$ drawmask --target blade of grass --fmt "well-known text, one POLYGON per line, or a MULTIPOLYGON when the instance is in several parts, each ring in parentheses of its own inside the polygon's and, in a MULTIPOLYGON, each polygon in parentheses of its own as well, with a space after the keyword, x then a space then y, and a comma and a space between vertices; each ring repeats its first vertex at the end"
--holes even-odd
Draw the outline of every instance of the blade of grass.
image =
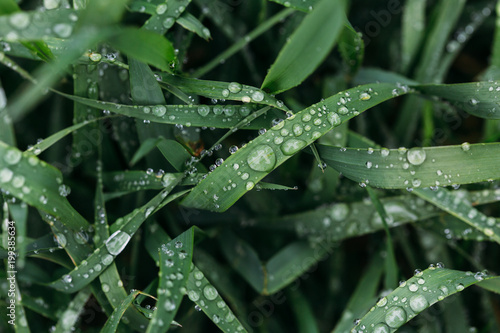
POLYGON ((60 195, 60 187, 62 183, 62 175, 57 169, 46 163, 30 153, 23 153, 16 148, 12 147, 0 142, 0 154, 3 158, 0 161, 0 182, 3 190, 8 190, 10 194, 39 209, 49 214, 62 219, 68 227, 78 231, 80 228, 87 229, 90 225, 69 203, 65 197, 60 195))
POLYGON ((380 330, 386 332, 394 332, 401 326, 415 317, 421 312, 436 303, 443 300, 447 297, 461 291, 470 286, 477 283, 482 280, 488 280, 496 277, 481 275, 481 278, 471 273, 441 268, 431 268, 419 273, 403 283, 396 289, 388 295, 377 302, 377 304, 363 317, 357 322, 353 329, 356 330, 362 327, 371 327, 375 330, 380 330))
POLYGON ((270 68, 261 88, 273 94, 279 93, 290 89, 300 84, 317 68, 330 52, 337 40, 342 30, 344 18, 345 5, 343 0, 336 1, 323 0, 318 2, 314 8, 304 19, 299 26, 294 32, 287 43, 281 50, 275 62, 270 68))
POLYGON ((65 333, 74 330, 74 327, 83 309, 91 294, 90 288, 85 288, 78 293, 69 304, 66 310, 61 313, 57 324, 54 331, 56 333, 65 333))
POLYGON ((500 171, 495 167, 500 161, 497 153, 500 149, 500 144, 496 143, 488 144, 472 144, 464 143, 463 145, 405 149, 363 149, 330 147, 318 144, 318 149, 322 158, 331 166, 348 178, 366 185, 383 188, 396 188, 400 189, 473 183, 500 178, 500 171))

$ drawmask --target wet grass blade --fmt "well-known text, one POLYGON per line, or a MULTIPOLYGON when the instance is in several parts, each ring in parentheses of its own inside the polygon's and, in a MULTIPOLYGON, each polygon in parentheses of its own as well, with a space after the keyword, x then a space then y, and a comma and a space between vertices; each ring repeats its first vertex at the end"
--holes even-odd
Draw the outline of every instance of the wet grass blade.
POLYGON ((426 14, 425 16, 426 1, 418 0, 411 0, 406 2, 403 11, 401 42, 401 71, 406 74, 414 61, 425 33, 426 14))
POLYGON ((290 37, 289 41, 281 50, 276 60, 270 69, 262 85, 262 89, 274 94, 288 90, 300 84, 317 68, 330 52, 342 30, 345 8, 344 0, 334 1, 324 0, 317 3, 313 10, 306 16, 299 26, 290 37))
POLYGON ((234 332, 248 332, 243 326, 233 312, 219 294, 216 288, 211 284, 200 270, 195 266, 189 275, 186 286, 188 298, 193 302, 197 304, 202 311, 207 315, 207 317, 225 333, 234 332))
POLYGON ((177 185, 181 178, 180 177, 171 181, 165 189, 158 194, 146 204, 120 219, 115 222, 111 228, 111 236, 88 257, 85 265, 78 266, 69 273, 57 280, 49 284, 50 287, 68 293, 74 292, 83 288, 95 279, 99 275, 101 270, 107 268, 113 261, 115 256, 119 255, 127 245, 132 237, 147 217, 176 197, 175 195, 167 197, 168 193, 177 185))
POLYGON ((438 302, 443 300, 447 297, 459 292, 472 285, 484 280, 494 279, 494 276, 488 276, 480 272, 476 274, 441 268, 432 268, 416 274, 415 276, 404 282, 392 292, 378 301, 376 305, 363 317, 355 324, 354 330, 363 327, 370 327, 375 331, 390 332, 394 332, 404 324, 414 318, 421 312, 438 302))
POLYGON ((158 294, 157 306, 146 332, 148 333, 155 332, 166 332, 170 324, 173 320, 178 310, 184 295, 182 291, 185 287, 191 269, 194 241, 194 228, 191 228, 186 231, 174 239, 163 244, 160 250, 159 260, 160 266, 159 281, 157 294, 158 294))
POLYGON ((289 290, 288 293, 289 298, 293 312, 294 312, 297 323, 298 332, 305 333, 319 333, 319 329, 314 316, 313 310, 306 297, 298 290, 289 290))
POLYGON ((167 6, 166 2, 156 1, 155 4, 156 6, 154 14, 148 19, 143 27, 144 29, 152 31, 161 35, 165 34, 174 24, 179 16, 185 11, 186 7, 190 4, 191 0, 170 0, 167 6))
POLYGON ((155 33, 146 30, 131 28, 126 28, 121 30, 115 35, 108 39, 108 43, 115 48, 123 52, 127 55, 143 62, 154 66, 164 71, 171 72, 173 66, 176 62, 176 58, 174 48, 170 41, 163 37, 155 33))
POLYGON ((461 198, 442 188, 439 188, 436 192, 429 189, 419 189, 415 190, 415 194, 468 224, 477 229, 498 243, 500 243, 500 226, 494 218, 489 218, 481 212, 475 208, 474 208, 461 198))
POLYGON ((135 299, 142 291, 134 290, 121 302, 119 306, 116 307, 111 315, 106 322, 106 323, 100 332, 103 333, 109 333, 116 332, 121 319, 125 312, 132 304, 135 299))
POLYGON ((339 50, 344 62, 347 65, 349 78, 350 79, 357 73, 361 66, 364 58, 364 43, 362 38, 347 20, 347 18, 345 18, 346 23, 340 35, 338 44, 339 50))
POLYGON ((370 265, 359 281, 347 304, 341 317, 332 331, 332 333, 339 333, 348 332, 352 325, 353 320, 356 318, 360 318, 364 313, 376 299, 378 287, 383 270, 382 258, 377 252, 372 259, 370 265))
MULTIPOLYGON (((109 102, 97 101, 72 95, 68 95, 63 93, 58 93, 63 96, 80 103, 103 110, 108 110, 118 114, 136 118, 136 119, 150 121, 153 123, 166 124, 175 124, 187 126, 203 126, 221 128, 231 128, 235 126, 242 120, 256 110, 250 105, 167 105, 163 104, 159 105, 128 105, 109 102)), ((270 121, 264 116, 257 119, 244 129, 257 129, 269 126, 270 121)))
POLYGON ((237 82, 224 82, 186 78, 163 73, 157 73, 161 79, 161 82, 164 82, 174 86, 186 93, 191 94, 193 93, 205 97, 218 100, 225 100, 240 101, 246 103, 252 103, 266 105, 285 111, 289 111, 287 107, 273 96, 257 88, 250 86, 241 84, 237 82))
POLYGON ((16 148, 12 147, 0 142, 0 178, 2 189, 8 190, 12 195, 22 200, 30 205, 39 209, 46 213, 62 219, 68 227, 78 231, 80 228, 87 229, 89 225, 87 221, 71 206, 66 198, 60 195, 60 188, 62 185, 62 175, 59 170, 40 160, 34 155, 30 153, 23 153, 16 148))
POLYGON ((500 144, 496 143, 488 144, 464 144, 455 146, 450 146, 403 149, 363 149, 330 147, 318 144, 318 149, 322 158, 331 166, 352 180, 375 187, 400 189, 436 186, 443 186, 455 184, 467 184, 500 178, 500 170, 495 167, 500 161, 500 144))
POLYGON ((59 320, 55 328, 54 333, 64 333, 69 331, 73 331, 75 325, 86 303, 91 295, 91 291, 89 287, 80 291, 69 304, 66 310, 60 314, 59 320))
POLYGON ((177 20, 177 24, 178 23, 184 28, 190 31, 195 33, 200 37, 206 40, 207 41, 211 39, 211 37, 210 30, 206 27, 194 16, 188 13, 184 12, 177 20))

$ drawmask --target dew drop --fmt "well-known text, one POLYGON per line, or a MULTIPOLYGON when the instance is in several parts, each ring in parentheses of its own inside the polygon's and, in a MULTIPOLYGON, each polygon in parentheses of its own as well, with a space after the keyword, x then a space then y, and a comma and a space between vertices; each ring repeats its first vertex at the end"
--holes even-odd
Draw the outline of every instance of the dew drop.
POLYGON ((164 116, 166 112, 166 107, 162 105, 156 105, 158 106, 154 106, 152 111, 155 116, 160 117, 164 116))
POLYGON ((385 319, 387 325, 393 328, 397 328, 401 326, 406 322, 407 316, 406 312, 403 308, 398 306, 394 306, 389 309, 386 314, 385 319))
POLYGON ((456 285, 456 289, 457 291, 461 291, 465 289, 463 288, 465 288, 463 284, 460 283, 456 285))
POLYGON ((422 295, 415 295, 411 297, 409 303, 411 308, 414 312, 418 313, 426 309, 429 305, 429 303, 426 298, 422 295))
POLYGON ((29 25, 30 21, 29 15, 23 12, 19 12, 14 14, 13 14, 9 17, 9 21, 11 25, 15 28, 19 29, 23 29, 27 27, 29 25))
POLYGON ((53 27, 53 31, 60 37, 63 38, 67 38, 71 35, 73 27, 70 25, 66 23, 59 23, 61 24, 57 24, 53 27))
POLYGON ((272 170, 276 163, 276 156, 274 150, 270 146, 266 145, 259 145, 248 155, 247 162, 250 168, 256 171, 267 172, 272 170))
POLYGON ((377 323, 379 324, 375 325, 372 332, 375 333, 389 333, 390 331, 389 327, 384 323, 377 323))
POLYGON ((204 296, 209 300, 214 300, 217 298, 218 294, 217 290, 212 286, 210 285, 208 285, 204 287, 203 292, 204 296))
POLYGON ((110 254, 115 255, 115 256, 122 252, 130 240, 131 236, 125 232, 121 231, 122 230, 118 230, 112 234, 106 241, 105 245, 110 254))
POLYGON ((284 155, 285 155, 289 156, 294 154, 306 146, 307 144, 305 141, 297 139, 290 139, 286 141, 280 147, 284 155))
POLYGON ((197 111, 199 115, 201 115, 203 117, 207 116, 210 112, 210 107, 205 105, 201 105, 203 106, 199 106, 197 111))
POLYGON ((328 113, 327 118, 330 124, 335 127, 340 125, 342 121, 340 117, 337 113, 333 112, 329 112, 331 113, 328 113))
POLYGON ((359 95, 359 99, 363 101, 367 101, 367 100, 371 99, 371 95, 365 92, 364 92, 359 95))
POLYGON ((413 165, 420 165, 425 161, 426 157, 426 153, 424 149, 420 148, 413 148, 408 150, 407 155, 408 162, 412 164, 413 165))
POLYGON ((232 93, 237 93, 241 91, 242 89, 242 85, 240 83, 234 82, 232 82, 228 84, 228 90, 232 93))
POLYGON ((466 152, 470 150, 470 144, 467 142, 465 142, 461 144, 461 149, 465 152, 466 152))
POLYGON ((258 102, 263 101, 264 97, 264 94, 260 91, 257 91, 253 92, 252 96, 251 96, 254 101, 258 102))
POLYGON ((8 182, 12 179, 13 175, 13 173, 10 169, 4 168, 1 170, 0 171, 0 183, 4 183, 8 182))
POLYGON ((303 129, 301 125, 299 124, 294 124, 292 128, 292 130, 295 136, 299 136, 302 135, 303 131, 303 129))
POLYGON ((103 256, 101 261, 103 265, 110 265, 113 261, 113 257, 114 256, 107 254, 103 256))
POLYGON ((164 307, 166 311, 170 312, 176 309, 176 305, 175 304, 172 300, 168 299, 164 302, 164 307))
POLYGON ((22 155, 20 151, 12 149, 8 149, 4 156, 4 161, 8 164, 13 165, 18 163, 21 159, 22 155))
POLYGON ((199 293, 193 290, 188 291, 188 295, 187 293, 189 299, 194 302, 198 301, 200 297, 199 293))
POLYGON ((337 111, 339 114, 344 115, 348 114, 349 112, 348 108, 346 106, 342 106, 338 108, 337 111))
POLYGON ((162 3, 164 4, 159 4, 156 8, 156 12, 159 16, 160 15, 164 14, 167 10, 168 9, 167 4, 162 3))

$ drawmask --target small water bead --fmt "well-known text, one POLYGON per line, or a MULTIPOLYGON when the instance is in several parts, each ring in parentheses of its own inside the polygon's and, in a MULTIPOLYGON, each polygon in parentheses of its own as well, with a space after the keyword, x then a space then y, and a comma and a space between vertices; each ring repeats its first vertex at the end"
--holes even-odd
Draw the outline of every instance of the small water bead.
POLYGON ((103 256, 101 261, 103 265, 110 265, 113 261, 113 257, 114 256, 107 254, 103 256))
POLYGON ((170 312, 176 309, 176 305, 175 304, 172 300, 168 299, 164 302, 164 308, 169 312, 170 312))
POLYGON ((305 113, 302 117, 302 121, 305 122, 309 122, 311 119, 312 118, 311 115, 306 113, 306 115, 305 113))
POLYGON ((247 182, 245 187, 247 191, 249 191, 253 189, 255 185, 253 182, 247 182))
POLYGON ((250 114, 251 110, 248 106, 241 106, 239 109, 240 114, 243 116, 248 116, 250 114))
POLYGON ((464 152, 468 152, 470 149, 470 144, 467 142, 465 142, 461 144, 461 148, 464 152))
POLYGON ((238 151, 238 147, 236 145, 232 145, 234 146, 229 147, 229 153, 232 154, 236 153, 238 151))
POLYGON ((17 12, 19 13, 12 14, 9 18, 9 23, 14 27, 18 29, 23 29, 27 27, 30 23, 30 19, 29 15, 23 12, 17 12))
POLYGON ((62 197, 67 197, 71 192, 71 188, 68 186, 63 184, 61 185, 60 185, 58 189, 59 193, 59 195, 64 196, 62 197))
POLYGON ((485 228, 484 230, 484 234, 489 237, 493 237, 495 235, 494 231, 490 228, 485 228))
POLYGON ((422 295, 415 295, 410 298, 410 299, 409 303, 410 307, 414 312, 418 313, 424 310, 428 307, 429 307, 429 303, 426 298, 422 295))
POLYGON ((122 252, 130 240, 131 236, 125 232, 121 231, 122 230, 118 230, 112 234, 106 241, 105 245, 110 254, 115 255, 115 256, 122 252))
POLYGON ((58 8, 60 5, 60 0, 43 0, 43 4, 45 8, 49 10, 58 8))
POLYGON ((397 328, 401 326, 406 322, 407 316, 406 312, 403 308, 398 306, 395 306, 390 308, 387 312, 385 317, 385 321, 389 327, 393 328, 397 328))
POLYGON ((412 182, 413 187, 419 187, 421 184, 421 180, 419 179, 413 179, 412 182))
POLYGON ((285 155, 289 156, 294 154, 299 151, 307 145, 305 141, 297 139, 289 139, 282 144, 280 148, 284 155, 285 155))
POLYGON ((41 195, 39 198, 40 203, 45 204, 43 205, 47 204, 48 200, 46 196, 45 195, 41 195))
POLYGON ((25 180, 24 176, 14 176, 12 180, 12 184, 15 188, 19 188, 23 186, 25 182, 25 180))
POLYGON ((284 123, 283 119, 273 119, 271 124, 272 126, 272 130, 281 130, 283 128, 284 124, 284 123))
POLYGON ((280 145, 282 143, 283 143, 284 140, 282 136, 279 136, 275 137, 273 141, 275 143, 273 144, 280 145))
POLYGON ((374 326, 372 332, 375 333, 388 333, 390 332, 390 328, 384 323, 378 323, 378 324, 374 326))
POLYGON ((156 8, 156 13, 159 15, 161 15, 165 13, 166 12, 168 8, 167 4, 163 3, 164 4, 159 4, 156 8))
POLYGON ((229 97, 230 93, 231 92, 227 89, 223 89, 221 93, 224 98, 225 96, 225 98, 229 97))
POLYGON ((214 300, 217 298, 218 294, 217 290, 212 286, 210 285, 208 285, 204 287, 203 292, 204 296, 209 300, 214 300))
POLYGON ((408 149, 407 156, 408 162, 412 164, 413 165, 420 165, 425 162, 426 157, 426 153, 424 149, 420 148, 413 148, 409 150, 408 149))
POLYGON ((382 157, 386 157, 390 154, 390 150, 386 148, 382 148, 380 151, 380 153, 382 157))
POLYGON ((333 112, 331 112, 327 114, 327 119, 331 125, 335 127, 340 125, 342 122, 341 118, 340 117, 337 113, 333 112))
POLYGON ((457 291, 461 291, 465 289, 464 285, 460 283, 456 285, 456 289, 457 291))
POLYGON ((368 169, 370 169, 372 166, 372 162, 368 161, 367 160, 366 164, 365 164, 368 169))
POLYGON ((259 145, 248 155, 247 160, 248 166, 253 170, 257 171, 266 172, 271 171, 274 167, 276 163, 276 156, 274 150, 270 146, 266 145, 259 145))
POLYGON ((71 275, 67 274, 63 276, 63 282, 67 283, 71 283, 72 282, 72 278, 71 275))
POLYGON ((383 297, 375 304, 379 307, 384 307, 387 303, 387 298, 385 297, 383 297))
POLYGON ((264 93, 260 91, 257 91, 253 92, 252 96, 251 96, 254 101, 258 102, 263 101, 264 97, 264 93))

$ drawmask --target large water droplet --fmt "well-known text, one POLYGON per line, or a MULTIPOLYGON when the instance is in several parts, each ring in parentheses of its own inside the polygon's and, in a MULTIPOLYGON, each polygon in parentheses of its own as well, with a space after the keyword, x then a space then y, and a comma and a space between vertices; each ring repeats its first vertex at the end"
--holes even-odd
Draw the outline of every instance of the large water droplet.
POLYGON ((372 332, 375 333, 389 333, 390 331, 389 327, 384 323, 377 323, 379 324, 375 325, 372 332))
POLYGON ((12 165, 17 164, 20 160, 22 156, 21 152, 17 150, 13 149, 8 149, 3 158, 6 163, 12 165))
POLYGON ((59 23, 61 24, 57 24, 53 27, 53 31, 60 37, 63 38, 67 38, 71 35, 73 27, 70 25, 66 23, 59 23))
POLYGON ((410 298, 410 303, 409 303, 412 310, 417 313, 421 312, 429 306, 429 303, 426 298, 422 295, 415 295, 410 298))
POLYGON ((153 107, 153 114, 158 117, 162 117, 166 112, 166 107, 162 105, 158 105, 153 107))
POLYGON ((209 106, 201 105, 203 106, 199 106, 197 111, 199 112, 197 113, 204 117, 208 115, 210 112, 210 108, 209 106))
POLYGON ((209 300, 213 300, 217 298, 218 294, 217 290, 212 286, 210 285, 208 285, 204 287, 203 292, 204 296, 209 300))
POLYGON ((397 328, 404 324, 406 322, 407 316, 406 312, 403 308, 398 306, 394 306, 389 309, 386 314, 385 319, 387 325, 393 328, 397 328))
POLYGON ((276 163, 276 156, 274 150, 270 146, 266 145, 259 145, 249 154, 247 158, 247 162, 249 166, 252 170, 258 171, 267 172, 272 170, 276 163))
POLYGON ((281 145, 281 149, 283 153, 283 154, 289 156, 294 154, 306 146, 307 143, 305 141, 297 139, 290 139, 286 141, 281 145))
POLYGON ((252 100, 257 101, 255 102, 259 102, 263 100, 264 98, 264 94, 260 91, 255 91, 252 95, 252 100))
POLYGON ((13 173, 10 169, 4 168, 1 170, 0 171, 0 183, 4 183, 8 182, 12 179, 13 175, 13 173))
POLYGON ((419 165, 423 163, 425 161, 426 157, 426 153, 424 149, 420 148, 413 148, 408 150, 407 155, 408 162, 414 165, 419 165))
POLYGON ((106 241, 105 245, 110 254, 115 255, 115 256, 122 252, 130 240, 131 236, 125 232, 118 230, 109 237, 106 241))
POLYGON ((299 124, 294 124, 292 128, 292 130, 295 136, 299 136, 302 135, 303 131, 303 129, 301 125, 299 124))
POLYGON ((328 113, 327 118, 330 124, 335 127, 341 124, 341 122, 342 122, 340 117, 337 113, 333 112, 329 112, 331 113, 328 113))
POLYGON ((189 290, 187 294, 189 299, 194 302, 198 301, 200 297, 199 293, 193 290, 189 290))
POLYGON ((23 12, 19 12, 19 13, 12 14, 9 19, 10 24, 14 27, 18 29, 23 29, 27 27, 29 25, 30 21, 29 15, 23 12))
POLYGON ((156 8, 156 12, 159 16, 160 15, 164 14, 167 10, 168 9, 167 4, 163 3, 164 4, 159 4, 156 8))
POLYGON ((232 93, 237 93, 241 91, 242 89, 242 85, 240 83, 234 82, 232 82, 228 84, 228 90, 232 93))

